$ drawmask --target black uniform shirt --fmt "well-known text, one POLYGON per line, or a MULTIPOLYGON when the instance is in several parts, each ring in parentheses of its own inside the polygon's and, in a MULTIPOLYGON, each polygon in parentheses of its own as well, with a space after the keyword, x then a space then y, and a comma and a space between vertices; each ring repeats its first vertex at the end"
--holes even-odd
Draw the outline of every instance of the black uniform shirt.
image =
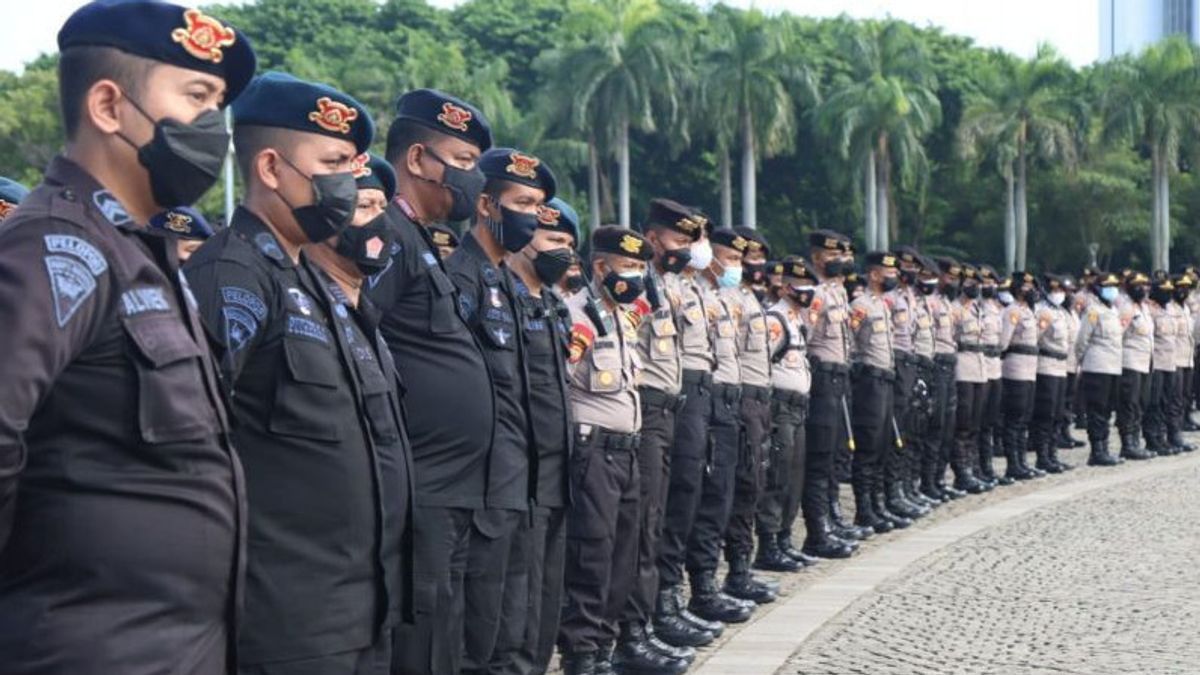
POLYGON ((173 243, 137 228, 121 204, 75 163, 60 157, 51 162, 44 181, 0 228, 0 509, 0 672, 102 673, 224 672, 233 625, 244 512, 240 467, 226 439, 227 427, 215 372, 187 287, 178 271, 173 243))
POLYGON ((566 366, 570 336, 570 313, 560 297, 551 289, 543 287, 540 297, 534 297, 521 279, 515 278, 514 287, 522 320, 529 386, 532 435, 536 461, 536 503, 542 507, 559 508, 567 506, 568 485, 566 468, 573 436, 570 427, 566 366))
POLYGON ((490 377, 479 345, 460 314, 457 294, 424 227, 410 219, 395 202, 386 210, 397 234, 388 266, 368 280, 363 290, 384 315, 380 326, 402 379, 410 391, 405 400, 409 438, 412 445, 417 505, 429 506, 483 508, 487 460, 495 425, 495 405, 490 377))
POLYGON ((379 468, 381 449, 374 444, 357 395, 361 387, 343 334, 352 322, 338 312, 311 265, 303 258, 295 265, 260 218, 243 208, 235 212, 230 227, 213 237, 189 260, 186 271, 211 336, 232 398, 235 422, 234 439, 245 468, 249 514, 246 619, 239 641, 243 663, 312 656, 363 648, 371 644, 389 607, 379 602, 387 596, 381 570, 396 569, 396 561, 381 562, 379 556, 395 549, 379 546, 381 529, 386 525, 379 468))
POLYGON ((446 269, 459 292, 459 301, 465 318, 481 345, 494 388, 496 405, 496 428, 488 463, 486 507, 502 509, 523 509, 528 507, 530 475, 526 378, 524 371, 524 348, 513 295, 511 275, 507 269, 493 266, 474 235, 469 232, 446 262, 446 269))

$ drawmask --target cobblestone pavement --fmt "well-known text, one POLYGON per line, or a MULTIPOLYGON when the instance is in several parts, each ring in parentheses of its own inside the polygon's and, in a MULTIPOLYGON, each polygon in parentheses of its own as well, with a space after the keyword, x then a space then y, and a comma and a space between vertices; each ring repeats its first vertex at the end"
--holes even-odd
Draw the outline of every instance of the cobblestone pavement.
MULTIPOLYGON (((1200 505, 1194 498, 1200 486, 1200 466, 1188 461, 1175 470, 1095 491, 1027 514, 951 544, 917 562, 862 597, 805 641, 780 672, 810 675, 885 674, 1117 674, 1200 673, 1200 505)), ((1071 472, 1069 480, 1093 470, 1071 472)))

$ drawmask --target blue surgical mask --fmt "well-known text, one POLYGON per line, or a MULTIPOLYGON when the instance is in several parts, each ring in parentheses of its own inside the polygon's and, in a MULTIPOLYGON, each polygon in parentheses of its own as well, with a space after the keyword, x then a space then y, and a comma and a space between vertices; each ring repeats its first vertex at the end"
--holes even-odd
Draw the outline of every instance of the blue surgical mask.
POLYGON ((1118 291, 1117 287, 1108 286, 1100 288, 1100 296, 1103 301, 1111 303, 1116 300, 1118 296, 1118 291))
POLYGON ((741 266, 731 266, 725 266, 722 275, 717 279, 721 288, 732 288, 737 287, 741 283, 743 274, 741 266))

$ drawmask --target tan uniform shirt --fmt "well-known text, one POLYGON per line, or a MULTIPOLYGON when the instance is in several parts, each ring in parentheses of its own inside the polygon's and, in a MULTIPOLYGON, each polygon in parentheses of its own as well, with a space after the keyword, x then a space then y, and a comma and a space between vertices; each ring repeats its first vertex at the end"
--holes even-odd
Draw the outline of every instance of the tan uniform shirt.
POLYGON ((1194 356, 1194 344, 1192 334, 1192 317, 1188 306, 1175 302, 1170 303, 1176 317, 1177 323, 1175 359, 1177 369, 1191 368, 1194 356))
POLYGON ((1027 382, 1036 381, 1038 358, 1037 354, 1020 354, 1010 350, 1014 346, 1036 351, 1038 343, 1038 323, 1032 311, 1025 302, 1014 302, 1005 311, 1002 320, 1000 347, 1005 353, 1002 363, 1002 378, 1016 381, 1027 382))
POLYGON ((1067 372, 1070 374, 1078 373, 1080 369, 1076 348, 1079 331, 1081 327, 1081 320, 1079 315, 1075 312, 1073 307, 1067 307, 1065 312, 1068 323, 1068 347, 1067 372))
POLYGON ((960 348, 957 359, 956 370, 956 380, 961 382, 982 383, 987 381, 985 359, 982 351, 977 350, 983 346, 983 312, 981 302, 966 300, 955 303, 953 310, 956 321, 956 341, 960 348))
POLYGON ((737 343, 737 318, 735 311, 741 312, 740 301, 737 289, 728 289, 720 292, 705 279, 699 282, 705 291, 705 301, 716 364, 713 373, 714 384, 740 385, 741 379, 740 364, 737 343))
POLYGON ((911 288, 899 287, 885 295, 892 309, 892 340, 894 351, 915 354, 915 348, 913 343, 915 327, 915 315, 914 306, 916 302, 915 293, 911 288))
POLYGON ((768 349, 768 337, 765 313, 761 304, 751 290, 741 287, 736 291, 740 295, 741 309, 738 324, 738 343, 741 371, 741 384, 768 388, 771 383, 771 364, 768 349))
POLYGON ((716 299, 702 291, 696 278, 679 275, 666 275, 674 278, 671 286, 677 289, 681 297, 680 321, 681 337, 682 363, 684 369, 705 372, 710 372, 714 369, 715 359, 709 331, 707 303, 716 299))
POLYGON ((1126 296, 1122 296, 1119 312, 1120 321, 1123 328, 1122 351, 1122 368, 1141 373, 1149 373, 1154 344, 1154 323, 1146 302, 1136 303, 1126 296))
POLYGON ((1069 323, 1066 310, 1043 301, 1038 303, 1035 312, 1038 323, 1040 335, 1038 346, 1041 353, 1038 358, 1037 375, 1065 377, 1067 373, 1067 364, 1066 357, 1068 346, 1069 323), (1051 353, 1063 357, 1059 359, 1051 353))
POLYGON ((833 282, 822 282, 816 289, 812 303, 808 311, 804 313, 808 328, 808 351, 812 357, 822 362, 845 365, 849 363, 848 304, 844 290, 841 286, 833 282))
POLYGON ((914 353, 918 356, 932 359, 935 353, 935 330, 934 319, 930 305, 933 300, 929 297, 919 295, 914 298, 912 307, 913 315, 913 332, 912 337, 914 353))
POLYGON ((676 274, 658 278, 659 306, 656 310, 648 300, 639 300, 637 304, 639 316, 637 350, 643 368, 640 384, 673 395, 680 393, 682 381, 682 353, 681 346, 682 334, 678 327, 678 316, 682 295, 679 290, 679 282, 676 274))
POLYGON ((615 312, 603 311, 602 320, 606 335, 588 318, 584 309, 589 295, 581 292, 566 300, 572 322, 569 364, 569 390, 574 420, 577 424, 591 425, 619 433, 635 433, 641 428, 640 405, 637 383, 640 367, 634 345, 637 341, 637 330, 624 310, 615 312))
POLYGON ((869 292, 865 292, 850 304, 851 357, 855 363, 891 371, 895 370, 895 362, 892 337, 892 314, 885 297, 869 292))
MULTIPOLYGON (((1157 371, 1172 372, 1176 371, 1176 361, 1175 357, 1177 324, 1175 317, 1165 308, 1149 300, 1147 304, 1154 324, 1154 345, 1152 359, 1152 368, 1157 371)), ((1174 303, 1170 303, 1166 306, 1170 307, 1174 303)))
POLYGON ((1002 319, 1003 307, 996 299, 984 299, 979 301, 982 306, 984 324, 983 325, 982 340, 986 348, 991 351, 985 355, 986 376, 988 380, 1000 379, 1002 375, 1002 360, 999 354, 999 346, 1002 327, 1002 319))
POLYGON ((932 315, 935 338, 935 351, 936 355, 956 354, 958 347, 956 340, 957 331, 956 322, 958 314, 955 310, 956 305, 938 293, 928 297, 928 306, 932 315))
POLYGON ((1097 300, 1087 309, 1084 320, 1081 322, 1075 348, 1083 372, 1117 375, 1121 374, 1123 358, 1122 334, 1123 330, 1119 313, 1117 309, 1097 300))
POLYGON ((790 300, 781 299, 769 309, 766 318, 770 340, 769 351, 774 361, 771 371, 771 385, 776 390, 790 391, 808 395, 811 388, 811 374, 807 357, 807 340, 805 334, 807 329, 803 322, 802 315, 806 310, 796 307, 790 300))

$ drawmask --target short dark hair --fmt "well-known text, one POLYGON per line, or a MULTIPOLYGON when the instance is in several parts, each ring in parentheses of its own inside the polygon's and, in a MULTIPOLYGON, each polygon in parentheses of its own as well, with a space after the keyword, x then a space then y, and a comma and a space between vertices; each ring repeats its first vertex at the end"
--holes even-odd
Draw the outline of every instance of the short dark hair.
POLYGON ((385 159, 395 166, 407 152, 412 145, 419 144, 427 144, 443 135, 423 124, 404 118, 397 118, 391 123, 387 135, 385 149, 385 159))
POLYGON ((245 185, 249 185, 253 175, 253 160, 263 150, 269 148, 277 148, 285 144, 286 134, 293 133, 286 129, 254 125, 235 125, 233 132, 233 139, 236 163, 245 185))
POLYGON ((76 136, 83 117, 85 97, 89 89, 97 82, 103 79, 113 80, 128 96, 140 98, 148 75, 158 63, 150 59, 128 54, 114 47, 102 46, 76 46, 62 51, 58 64, 59 96, 62 119, 67 140, 72 140, 76 136))

